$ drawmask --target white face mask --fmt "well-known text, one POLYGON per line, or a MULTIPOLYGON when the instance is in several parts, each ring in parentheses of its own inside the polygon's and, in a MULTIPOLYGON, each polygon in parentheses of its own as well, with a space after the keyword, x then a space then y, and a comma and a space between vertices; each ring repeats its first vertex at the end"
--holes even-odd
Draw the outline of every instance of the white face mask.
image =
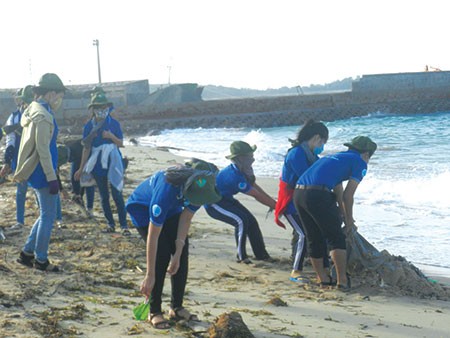
POLYGON ((109 113, 109 108, 103 108, 105 109, 94 110, 94 114, 97 120, 102 120, 106 118, 109 113))

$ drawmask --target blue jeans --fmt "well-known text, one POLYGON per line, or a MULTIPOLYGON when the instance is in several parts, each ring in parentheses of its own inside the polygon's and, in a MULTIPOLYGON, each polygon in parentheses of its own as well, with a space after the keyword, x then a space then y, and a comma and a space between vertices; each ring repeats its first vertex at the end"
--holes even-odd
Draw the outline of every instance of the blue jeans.
POLYGON ((40 262, 46 262, 48 258, 48 248, 53 227, 56 216, 57 202, 58 194, 53 195, 49 193, 49 188, 46 187, 41 189, 35 189, 35 192, 38 199, 40 211, 40 215, 33 226, 23 249, 24 253, 35 253, 35 258, 40 262))
POLYGON ((24 224, 25 205, 27 189, 28 189, 28 184, 26 181, 17 184, 16 197, 16 219, 17 223, 24 224))
MULTIPOLYGON (((95 186, 90 186, 92 187, 86 187, 82 188, 82 192, 83 190, 83 188, 86 195, 87 207, 87 209, 93 209, 94 200, 95 190, 95 186)), ((81 195, 83 196, 83 192, 81 195)))
POLYGON ((61 201, 61 197, 59 193, 57 199, 56 204, 57 202, 56 219, 58 221, 62 221, 62 212, 61 201))
MULTIPOLYGON (((115 222, 112 213, 109 198, 108 180, 107 176, 99 176, 94 174, 94 176, 99 192, 103 211, 109 227, 115 227, 115 222)), ((120 227, 123 229, 127 229, 126 211, 123 197, 122 192, 118 190, 113 186, 110 183, 111 193, 117 209, 119 218, 120 227)))

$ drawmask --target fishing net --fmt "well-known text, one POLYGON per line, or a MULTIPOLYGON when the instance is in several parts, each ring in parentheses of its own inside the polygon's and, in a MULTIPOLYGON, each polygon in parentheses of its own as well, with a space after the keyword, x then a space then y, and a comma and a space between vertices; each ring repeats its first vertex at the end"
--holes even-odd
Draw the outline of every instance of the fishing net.
POLYGON ((379 251, 354 229, 347 234, 347 272, 352 275, 361 278, 362 284, 369 284, 369 285, 398 291, 402 294, 416 296, 422 298, 427 298, 434 297, 440 299, 450 299, 450 289, 429 279, 416 267, 411 263, 407 261, 404 257, 391 255, 385 250, 379 251))

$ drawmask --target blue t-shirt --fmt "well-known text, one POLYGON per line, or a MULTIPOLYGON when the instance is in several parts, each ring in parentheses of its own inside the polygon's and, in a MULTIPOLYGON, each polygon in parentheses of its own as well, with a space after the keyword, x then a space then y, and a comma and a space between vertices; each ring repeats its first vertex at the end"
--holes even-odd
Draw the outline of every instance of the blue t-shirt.
MULTIPOLYGON (((310 166, 309 162, 306 155, 305 150, 301 146, 297 146, 289 150, 285 158, 281 176, 281 180, 289 185, 293 190, 299 178, 310 166)), ((296 214, 296 209, 292 199, 286 210, 286 214, 296 214)), ((315 157, 318 159, 318 156, 315 157)))
MULTIPOLYGON (((17 164, 18 154, 20 146, 21 137, 21 133, 16 133, 15 135, 14 150, 12 159, 11 163, 11 167, 12 171, 15 171, 17 164)), ((20 123, 22 112, 19 110, 17 110, 11 114, 11 119, 13 123, 14 125, 15 123, 14 122, 20 123)))
POLYGON ((240 192, 245 193, 251 190, 252 186, 245 177, 236 166, 235 164, 231 164, 218 172, 216 179, 216 186, 223 198, 233 198, 233 196, 240 192))
POLYGON ((350 179, 360 182, 367 172, 367 164, 361 157, 359 152, 352 150, 348 150, 348 151, 326 156, 321 158, 317 161, 301 176, 297 182, 297 184, 306 185, 323 185, 327 187, 331 190, 338 184, 350 179))
POLYGON ((308 169, 310 165, 304 150, 300 145, 289 150, 285 158, 281 176, 281 180, 286 183, 292 188, 295 188, 298 178, 308 169))
MULTIPOLYGON (((40 189, 48 186, 47 178, 44 173, 40 161, 35 169, 28 179, 28 184, 32 187, 36 189, 40 189)), ((54 129, 52 137, 49 146, 52 159, 52 165, 55 172, 57 167, 58 157, 57 143, 56 142, 59 130, 55 119, 53 119, 54 129)), ((50 107, 48 103, 43 102, 39 102, 53 117, 54 114, 50 107)))
MULTIPOLYGON (((123 139, 123 135, 120 124, 119 122, 109 115, 108 115, 105 120, 103 124, 97 132, 95 137, 92 142, 92 147, 96 147, 100 146, 104 144, 109 144, 114 143, 111 139, 107 139, 102 137, 103 131, 109 131, 115 135, 118 139, 123 139)), ((100 159, 102 154, 100 153, 97 161, 92 171, 92 173, 98 176, 107 176, 108 170, 102 168, 100 159)), ((94 126, 94 121, 90 120, 84 127, 83 132, 83 138, 87 137, 93 128, 94 126)), ((108 165, 109 168, 109 162, 108 165)))
MULTIPOLYGON (((164 171, 159 171, 141 183, 133 192, 129 197, 126 204, 127 207, 133 204, 138 204, 148 207, 149 211, 149 220, 156 226, 162 226, 166 219, 170 218, 172 216, 182 212, 184 207, 195 213, 200 207, 189 204, 184 198, 182 194, 181 187, 177 187, 165 181, 164 171)), ((134 224, 139 227, 144 227, 148 225, 148 221, 147 224, 134 224)))

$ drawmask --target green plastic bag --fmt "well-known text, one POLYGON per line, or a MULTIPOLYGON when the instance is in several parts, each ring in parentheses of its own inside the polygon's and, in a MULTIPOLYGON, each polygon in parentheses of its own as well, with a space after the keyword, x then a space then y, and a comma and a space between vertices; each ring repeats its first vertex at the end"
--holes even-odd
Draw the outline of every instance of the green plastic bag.
POLYGON ((147 299, 145 302, 137 306, 133 309, 134 316, 136 320, 143 321, 147 320, 150 308, 150 299, 147 299))

